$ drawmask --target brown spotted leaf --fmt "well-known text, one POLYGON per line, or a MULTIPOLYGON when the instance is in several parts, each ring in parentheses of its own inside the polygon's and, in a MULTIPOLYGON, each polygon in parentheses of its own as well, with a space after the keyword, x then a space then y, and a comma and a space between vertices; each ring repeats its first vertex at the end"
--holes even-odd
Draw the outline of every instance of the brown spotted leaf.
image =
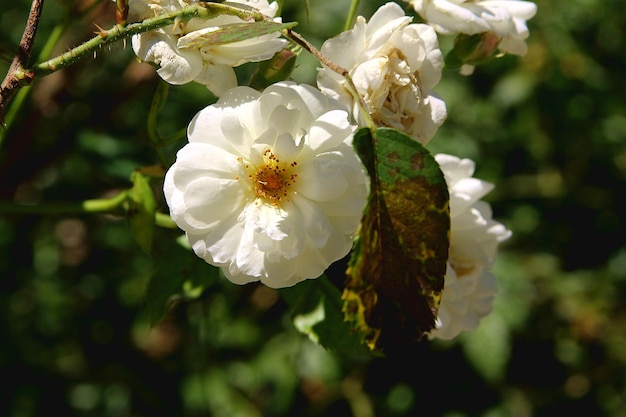
POLYGON ((372 134, 369 129, 360 129, 354 137, 354 146, 368 171, 372 185, 368 204, 347 272, 347 278, 343 296, 345 317, 360 333, 371 350, 388 352, 419 339, 426 333, 433 329, 443 286, 448 253, 450 221, 448 192, 444 177, 436 161, 423 146, 397 130, 382 128, 372 134))

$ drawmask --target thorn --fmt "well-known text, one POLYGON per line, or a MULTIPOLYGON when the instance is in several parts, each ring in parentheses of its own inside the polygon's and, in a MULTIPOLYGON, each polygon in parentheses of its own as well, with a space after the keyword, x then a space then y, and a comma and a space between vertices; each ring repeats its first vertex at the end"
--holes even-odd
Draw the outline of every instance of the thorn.
POLYGON ((98 30, 94 32, 96 34, 102 38, 105 39, 108 35, 106 30, 97 24, 95 22, 94 25, 98 30))

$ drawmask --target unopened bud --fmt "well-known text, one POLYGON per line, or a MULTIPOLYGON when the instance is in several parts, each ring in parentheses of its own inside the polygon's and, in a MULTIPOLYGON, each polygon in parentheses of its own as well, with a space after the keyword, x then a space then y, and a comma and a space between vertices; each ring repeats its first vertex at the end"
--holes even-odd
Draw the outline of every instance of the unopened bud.
POLYGON ((127 23, 127 21, 129 9, 128 1, 126 0, 116 0, 116 21, 118 25, 125 26, 127 23))
POLYGON ((463 64, 478 65, 489 61, 496 57, 497 48, 501 38, 496 34, 492 32, 485 32, 478 34, 470 35, 460 34, 455 38, 454 47, 454 53, 463 64))
POLYGON ((296 64, 297 54, 289 49, 283 49, 275 54, 270 60, 259 62, 257 71, 252 76, 249 85, 258 90, 262 90, 266 87, 277 82, 285 80, 290 76, 296 64))

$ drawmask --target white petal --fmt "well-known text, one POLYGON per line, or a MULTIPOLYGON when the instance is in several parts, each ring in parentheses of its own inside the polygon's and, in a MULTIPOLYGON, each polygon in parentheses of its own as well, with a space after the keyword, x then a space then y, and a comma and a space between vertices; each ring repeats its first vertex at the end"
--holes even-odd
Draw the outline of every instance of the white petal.
POLYGON ((215 96, 220 97, 229 90, 237 86, 237 80, 234 71, 231 66, 220 64, 214 64, 203 60, 202 69, 194 78, 193 81, 205 85, 215 96))
POLYGON ((473 3, 466 3, 459 5, 449 1, 434 1, 431 8, 426 8, 424 17, 427 22, 432 25, 439 32, 443 34, 459 33, 472 34, 488 31, 490 27, 486 21, 469 8, 473 7, 473 3))
POLYGON ((299 211, 297 218, 300 227, 307 231, 307 238, 314 248, 320 248, 327 244, 331 231, 331 225, 325 213, 314 203, 297 195, 293 199, 294 208, 299 211))
POLYGON ((204 223, 209 227, 214 225, 235 211, 241 211, 243 205, 246 201, 242 188, 237 180, 225 180, 208 177, 204 177, 192 181, 184 190, 184 201, 188 214, 198 221, 204 223))
POLYGON ((306 144, 301 153, 301 158, 311 157, 312 154, 317 154, 329 149, 333 148, 344 142, 348 138, 352 136, 354 130, 354 126, 350 125, 347 118, 347 114, 342 110, 333 110, 324 114, 312 123, 308 132, 306 144))
POLYGON ((368 49, 372 51, 377 51, 386 44, 393 33, 400 30, 411 22, 412 18, 407 16, 398 4, 390 2, 380 7, 372 16, 367 25, 368 49))
POLYGON ((344 177, 342 167, 338 162, 321 157, 317 157, 302 165, 297 178, 297 191, 310 199, 320 201, 328 201, 333 200, 341 196, 348 187, 348 183, 344 177))
POLYGON ((278 38, 278 35, 265 35, 260 37, 238 42, 216 46, 206 50, 204 53, 210 54, 210 61, 216 64, 222 64, 234 67, 241 65, 247 62, 257 62, 267 60, 273 57, 275 53, 287 47, 289 42, 283 39, 278 38))
POLYGON ((153 62, 161 67, 156 71, 164 80, 172 84, 184 84, 193 80, 202 70, 203 66, 201 57, 198 51, 190 50, 177 50, 174 38, 161 30, 156 30, 133 36, 132 42, 134 51, 140 59, 149 62, 153 62))
POLYGON ((241 243, 243 232, 243 227, 238 221, 238 213, 235 213, 224 219, 214 228, 209 233, 197 234, 188 233, 188 237, 190 242, 197 255, 212 263, 220 265, 225 265, 229 264, 233 256, 237 251, 241 243))
POLYGON ((177 163, 172 169, 175 173, 175 180, 177 184, 182 185, 187 184, 191 181, 202 176, 209 176, 218 179, 231 180, 236 179, 240 172, 236 156, 218 147, 209 144, 201 143, 190 143, 178 151, 177 156, 177 163))

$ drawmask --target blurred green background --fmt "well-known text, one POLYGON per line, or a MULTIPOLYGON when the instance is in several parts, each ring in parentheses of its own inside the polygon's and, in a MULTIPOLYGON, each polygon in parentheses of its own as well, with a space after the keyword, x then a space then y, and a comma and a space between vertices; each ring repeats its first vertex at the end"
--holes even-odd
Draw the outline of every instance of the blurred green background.
MULTIPOLYGON (((429 146, 432 152, 446 152, 476 160, 478 177, 497 184, 488 198, 496 218, 513 230, 513 237, 503 244, 493 269, 500 283, 493 313, 481 322, 480 327, 452 342, 423 341, 390 358, 354 358, 325 351, 294 330, 287 307, 274 291, 258 285, 236 286, 216 277, 212 269, 188 253, 174 254, 177 230, 157 229, 153 257, 146 256, 132 239, 126 219, 100 215, 0 213, 0 368, 4 382, 0 395, 0 416, 17 417, 57 415, 86 417, 259 416, 552 416, 557 415, 626 416, 626 198, 626 16, 622 0, 539 0, 537 16, 530 21, 529 52, 524 58, 504 57, 480 68, 469 78, 447 69, 437 90, 448 103, 449 118, 429 146), (172 303, 168 314, 158 326, 150 327, 143 296, 151 275, 166 285, 170 276, 181 271, 207 287, 199 297, 191 286, 172 303)), ((129 176, 136 168, 159 163, 146 131, 147 110, 159 80, 150 66, 136 62, 131 49, 119 42, 66 69, 37 81, 5 134, 0 153, 0 209, 8 203, 74 202, 108 196, 130 187, 129 176)), ((58 55, 92 36, 97 24, 106 28, 114 23, 114 4, 109 1, 46 1, 34 51, 58 55), (51 53, 43 45, 61 33, 51 53)), ((309 17, 301 0, 285 0, 282 20, 300 22, 297 30, 316 46, 342 29, 350 0, 311 0, 309 17)), ((184 128, 195 113, 213 100, 203 86, 173 86, 159 120, 159 129, 165 135, 184 128)), ((27 0, 5 2, 0 13, 0 73, 5 74, 22 34, 30 4, 27 0)), ((303 53, 293 79, 314 84, 316 61, 303 53)), ((363 1, 358 13, 369 17, 383 1, 363 1)), ((238 73, 244 83, 255 67, 248 64, 238 73)), ((184 142, 179 140, 164 151, 170 158, 184 142)), ((166 211, 157 185, 160 210, 166 211)))

